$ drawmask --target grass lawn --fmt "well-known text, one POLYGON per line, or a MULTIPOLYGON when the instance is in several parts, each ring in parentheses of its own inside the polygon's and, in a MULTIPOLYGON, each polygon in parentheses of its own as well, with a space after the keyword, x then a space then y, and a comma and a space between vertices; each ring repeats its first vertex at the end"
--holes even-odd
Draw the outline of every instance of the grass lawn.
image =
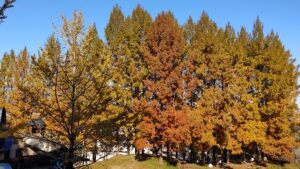
MULTIPOLYGON (((133 155, 128 155, 130 156, 120 156, 111 158, 111 159, 96 163, 91 165, 91 169, 209 169, 209 168, 205 166, 201 166, 194 164, 180 164, 176 166, 169 165, 165 160, 163 165, 160 165, 158 159, 156 158, 151 158, 147 160, 143 161, 136 161, 133 155)), ((283 166, 272 164, 268 164, 268 167, 263 167, 257 166, 253 164, 248 163, 246 164, 240 164, 242 165, 234 164, 230 164, 230 168, 235 169, 298 169, 297 165, 295 164, 287 164, 283 166)), ((214 169, 218 169, 218 167, 214 167, 214 169)))
POLYGON ((281 166, 273 164, 269 164, 267 168, 270 169, 299 169, 300 167, 300 165, 297 165, 293 163, 291 164, 287 164, 283 166, 281 166))
MULTIPOLYGON (((160 165, 158 159, 156 158, 151 158, 147 160, 143 161, 136 161, 133 155, 128 155, 130 156, 123 156, 115 157, 111 158, 111 159, 96 163, 92 165, 91 166, 92 169, 180 169, 183 167, 169 165, 165 160, 163 164, 164 165, 160 165)), ((184 169, 205 169, 208 167, 202 167, 197 165, 191 164, 187 164, 189 165, 184 165, 184 169)))

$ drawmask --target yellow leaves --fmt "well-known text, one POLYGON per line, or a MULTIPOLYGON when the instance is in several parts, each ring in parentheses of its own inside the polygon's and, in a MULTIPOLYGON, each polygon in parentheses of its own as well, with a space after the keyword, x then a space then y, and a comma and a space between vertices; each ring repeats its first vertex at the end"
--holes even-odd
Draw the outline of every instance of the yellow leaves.
POLYGON ((231 150, 231 153, 234 154, 241 154, 243 151, 241 145, 241 143, 236 139, 230 136, 229 135, 228 142, 226 148, 226 149, 231 150))
POLYGON ((191 135, 194 140, 196 140, 196 143, 192 143, 196 146, 200 148, 202 144, 207 144, 210 146, 216 145, 216 139, 213 134, 214 122, 214 120, 210 119, 210 116, 207 116, 203 110, 201 109, 194 109, 196 110, 188 111, 189 125, 191 129, 191 135))
POLYGON ((202 143, 209 143, 210 146, 217 145, 216 140, 211 131, 203 131, 205 132, 201 134, 201 139, 199 141, 202 143))
POLYGON ((250 144, 251 142, 255 142, 261 145, 263 145, 265 141, 266 135, 266 130, 267 126, 264 122, 249 120, 251 121, 247 121, 239 127, 236 134, 237 134, 237 139, 245 144, 250 144))
POLYGON ((63 17, 63 26, 60 32, 65 43, 60 45, 54 36, 51 36, 45 46, 41 51, 38 58, 33 60, 30 66, 26 50, 21 53, 16 60, 17 69, 13 72, 13 88, 8 93, 10 99, 8 103, 3 103, 9 110, 12 118, 17 118, 12 120, 17 125, 26 119, 30 119, 32 113, 39 113, 47 125, 46 136, 50 139, 57 139, 63 144, 69 144, 74 141, 76 145, 85 137, 92 135, 94 140, 97 136, 91 133, 99 133, 98 129, 99 125, 118 117, 123 108, 118 105, 123 88, 118 84, 120 75, 113 66, 110 52, 99 38, 95 27, 90 27, 87 33, 83 32, 83 23, 82 14, 78 13, 74 13, 74 18, 70 21, 63 17), (110 85, 112 81, 114 84, 110 85))
POLYGON ((69 21, 68 21, 66 17, 62 16, 63 24, 62 28, 59 33, 61 33, 61 36, 72 52, 77 52, 76 46, 74 44, 78 42, 83 34, 83 16, 81 12, 79 12, 75 11, 74 13, 73 11, 73 19, 69 21))
POLYGON ((298 93, 297 77, 299 73, 289 52, 285 50, 278 37, 272 33, 265 38, 260 20, 256 21, 252 35, 248 34, 243 27, 237 36, 231 25, 227 25, 225 29, 220 28, 204 13, 196 25, 191 18, 182 29, 171 12, 161 13, 153 23, 150 15, 139 6, 133 12, 131 16, 125 18, 120 8, 116 6, 113 10, 108 24, 105 30, 108 46, 99 38, 95 25, 91 26, 84 32, 82 13, 75 12, 71 21, 63 17, 63 26, 59 33, 63 39, 58 39, 53 34, 39 53, 38 57, 29 62, 29 55, 25 48, 16 58, 13 52, 3 55, 0 71, 0 105, 5 106, 10 113, 13 125, 16 126, 31 118, 32 113, 40 113, 46 122, 49 133, 54 138, 60 138, 65 145, 74 139, 80 142, 89 137, 90 140, 98 139, 106 144, 132 143, 133 136, 138 149, 150 146, 167 146, 174 152, 191 145, 201 150, 206 150, 213 146, 226 148, 234 154, 242 153, 242 147, 256 144, 269 154, 276 156, 290 157, 294 141, 291 126, 297 122, 298 113, 295 101, 298 93), (63 44, 58 43, 63 40, 63 44))
POLYGON ((291 136, 287 136, 283 138, 279 139, 275 138, 271 136, 268 136, 266 140, 266 144, 263 147, 264 151, 268 154, 275 159, 279 159, 282 160, 282 159, 290 161, 294 160, 294 154, 291 150, 291 147, 295 147, 295 139, 291 136))
POLYGON ((23 129, 23 128, 27 126, 27 124, 28 123, 25 122, 21 123, 17 125, 12 126, 8 131, 4 132, 1 131, 0 134, 0 138, 5 138, 9 136, 13 136, 11 135, 17 136, 18 132, 23 129))

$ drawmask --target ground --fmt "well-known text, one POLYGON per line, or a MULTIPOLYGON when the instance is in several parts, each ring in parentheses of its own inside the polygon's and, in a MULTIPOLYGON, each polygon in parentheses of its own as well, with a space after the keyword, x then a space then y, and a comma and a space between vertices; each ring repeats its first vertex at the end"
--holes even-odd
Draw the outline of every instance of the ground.
MULTIPOLYGON (((114 157, 111 159, 100 162, 95 163, 89 168, 94 169, 210 169, 206 166, 202 166, 194 164, 179 164, 176 166, 169 165, 166 161, 161 167, 158 162, 158 158, 151 158, 147 160, 143 161, 139 161, 135 160, 134 156, 130 155, 131 156, 124 156, 114 157)), ((268 166, 267 167, 255 166, 254 164, 248 163, 246 164, 230 164, 229 167, 233 169, 297 169, 300 167, 295 164, 288 164, 283 166, 272 164, 268 164, 268 166)), ((217 167, 213 168, 216 169, 220 169, 217 167)))

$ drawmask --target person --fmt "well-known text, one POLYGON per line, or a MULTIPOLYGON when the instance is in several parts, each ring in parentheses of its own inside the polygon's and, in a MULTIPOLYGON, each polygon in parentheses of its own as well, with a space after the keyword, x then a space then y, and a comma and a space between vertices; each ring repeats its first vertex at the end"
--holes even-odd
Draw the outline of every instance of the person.
POLYGON ((14 142, 14 138, 11 136, 9 136, 5 139, 4 144, 2 150, 4 151, 5 155, 4 154, 4 159, 7 160, 9 159, 10 150, 14 142))

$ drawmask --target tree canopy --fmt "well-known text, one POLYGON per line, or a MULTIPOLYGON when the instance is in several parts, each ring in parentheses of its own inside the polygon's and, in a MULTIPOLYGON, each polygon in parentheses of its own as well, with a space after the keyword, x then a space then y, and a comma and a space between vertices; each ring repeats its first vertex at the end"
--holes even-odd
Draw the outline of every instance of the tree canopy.
POLYGON ((86 148, 96 153, 98 144, 109 146, 118 146, 134 147, 140 152, 147 148, 161 157, 165 151, 170 158, 174 154, 191 152, 192 159, 219 151, 224 155, 232 155, 245 158, 248 153, 256 154, 258 161, 263 155, 275 160, 292 161, 294 157, 293 150, 296 145, 297 126, 299 126, 298 108, 296 102, 298 94, 298 81, 299 71, 294 59, 281 41, 278 34, 272 31, 266 35, 259 17, 254 22, 252 32, 248 32, 244 27, 236 31, 229 22, 225 27, 219 27, 204 11, 197 22, 191 17, 181 26, 171 12, 162 12, 153 19, 149 13, 140 6, 136 7, 129 16, 125 16, 119 6, 115 6, 111 13, 105 32, 106 41, 100 40, 95 24, 85 28, 82 14, 75 11, 71 20, 62 17, 63 25, 58 34, 52 34, 36 55, 30 55, 25 47, 17 54, 13 51, 4 54, 1 61, 0 74, 0 105, 7 108, 10 119, 15 119, 11 126, 17 126, 33 118, 33 114, 37 114, 47 123, 47 132, 45 137, 66 146, 68 150, 67 165, 71 169, 78 150, 86 148))

